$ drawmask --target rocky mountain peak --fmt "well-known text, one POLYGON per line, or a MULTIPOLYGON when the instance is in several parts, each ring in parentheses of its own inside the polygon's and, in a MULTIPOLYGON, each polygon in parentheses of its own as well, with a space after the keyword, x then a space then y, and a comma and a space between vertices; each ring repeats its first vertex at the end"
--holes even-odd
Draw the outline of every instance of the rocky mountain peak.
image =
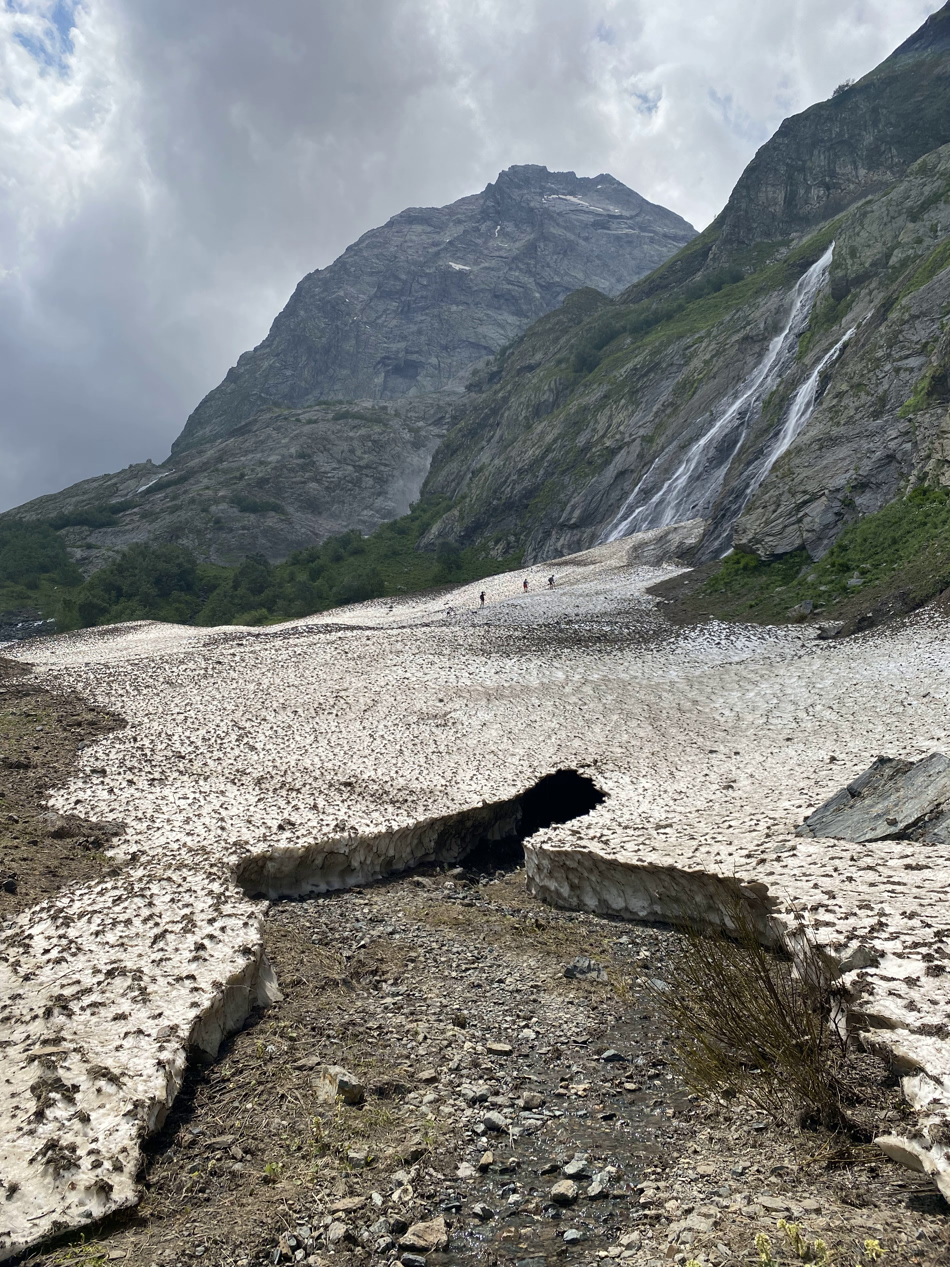
POLYGON ((691 226, 674 213, 651 203, 609 175, 587 178, 533 164, 508 167, 485 190, 444 207, 411 207, 364 235, 329 266, 303 278, 262 345, 242 356, 223 382, 198 405, 172 449, 174 454, 234 433, 266 408, 305 408, 329 399, 384 401, 439 392, 461 392, 472 365, 502 348, 531 322, 558 306, 570 292, 588 285, 613 295, 658 265, 696 235, 691 226))

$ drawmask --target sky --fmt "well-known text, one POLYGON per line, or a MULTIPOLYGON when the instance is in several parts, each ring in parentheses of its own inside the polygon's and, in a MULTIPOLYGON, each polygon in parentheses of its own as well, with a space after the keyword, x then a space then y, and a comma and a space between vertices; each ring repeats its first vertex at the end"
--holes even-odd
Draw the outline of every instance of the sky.
POLYGON ((328 264, 352 241, 408 205, 442 205, 480 189, 511 163, 536 163, 589 176, 607 172, 702 227, 718 213, 744 166, 784 118, 831 94, 838 82, 865 74, 941 5, 934 0, 472 0, 0 0, 0 509, 136 461, 163 460, 190 412, 243 352, 260 341, 302 275, 328 264))

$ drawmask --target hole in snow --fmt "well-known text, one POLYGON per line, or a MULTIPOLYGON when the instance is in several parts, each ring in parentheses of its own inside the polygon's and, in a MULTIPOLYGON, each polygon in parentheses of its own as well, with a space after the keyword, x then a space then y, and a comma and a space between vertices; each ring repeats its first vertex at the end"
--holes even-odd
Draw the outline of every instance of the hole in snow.
POLYGON ((524 840, 542 829, 586 815, 605 799, 605 795, 590 778, 569 768, 545 776, 515 800, 520 809, 520 816, 514 833, 499 839, 482 839, 458 858, 469 870, 488 871, 517 867, 524 859, 524 840))

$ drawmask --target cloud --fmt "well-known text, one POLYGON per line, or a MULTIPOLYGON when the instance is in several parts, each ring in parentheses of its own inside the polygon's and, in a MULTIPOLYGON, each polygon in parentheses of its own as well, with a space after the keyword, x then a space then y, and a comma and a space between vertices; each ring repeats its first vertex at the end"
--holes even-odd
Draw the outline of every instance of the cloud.
POLYGON ((536 162, 589 175, 607 171, 702 226, 717 213, 746 162, 784 117, 831 93, 836 84, 871 68, 938 6, 930 0, 840 0, 832 14, 825 0, 796 0, 782 7, 747 0, 461 0, 201 0, 0 0, 0 446, 0 506, 148 457, 163 458, 189 411, 246 348, 258 342, 302 274, 332 261, 352 240, 409 204, 442 204, 479 189, 512 162, 536 162))

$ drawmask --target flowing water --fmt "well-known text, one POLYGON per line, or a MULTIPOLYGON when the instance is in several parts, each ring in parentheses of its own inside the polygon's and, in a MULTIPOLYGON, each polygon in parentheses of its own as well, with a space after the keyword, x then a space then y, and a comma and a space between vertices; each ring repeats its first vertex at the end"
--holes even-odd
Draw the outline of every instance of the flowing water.
POLYGON ((820 377, 826 368, 835 361, 856 332, 858 326, 853 326, 822 359, 816 368, 795 394, 782 426, 772 441, 749 481, 742 503, 743 508, 761 484, 776 462, 788 449, 803 429, 813 412, 820 377))
MULTIPOLYGON (((677 469, 648 500, 642 500, 654 467, 647 472, 603 535, 603 542, 707 514, 720 490, 729 467, 741 447, 754 420, 760 415, 762 402, 789 367, 799 339, 807 325, 816 297, 828 278, 835 243, 800 278, 793 293, 790 313, 782 330, 771 341, 764 357, 715 417, 707 431, 692 444, 677 469)), ((804 425, 813 404, 820 370, 837 353, 833 350, 815 373, 809 403, 802 394, 808 384, 797 393, 792 411, 802 395, 802 405, 793 432, 784 444, 786 449, 804 425)), ((767 467, 763 466, 759 483, 783 450, 776 450, 767 467)), ((791 412, 780 435, 790 430, 791 412)))

